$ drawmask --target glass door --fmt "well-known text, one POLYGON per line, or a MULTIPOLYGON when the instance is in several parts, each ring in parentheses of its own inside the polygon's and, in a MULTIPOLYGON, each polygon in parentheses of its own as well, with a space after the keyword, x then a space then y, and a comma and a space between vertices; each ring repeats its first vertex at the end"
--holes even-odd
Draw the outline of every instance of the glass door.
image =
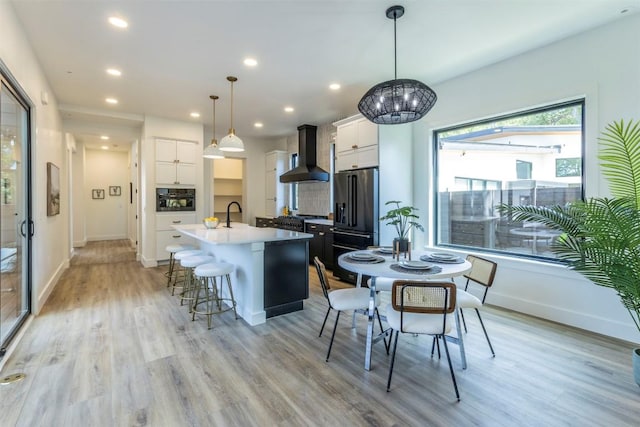
POLYGON ((0 255, 0 356, 4 355, 4 350, 30 312, 30 243, 33 232, 33 224, 30 220, 30 189, 29 168, 30 136, 29 107, 12 87, 9 81, 0 73, 0 255))

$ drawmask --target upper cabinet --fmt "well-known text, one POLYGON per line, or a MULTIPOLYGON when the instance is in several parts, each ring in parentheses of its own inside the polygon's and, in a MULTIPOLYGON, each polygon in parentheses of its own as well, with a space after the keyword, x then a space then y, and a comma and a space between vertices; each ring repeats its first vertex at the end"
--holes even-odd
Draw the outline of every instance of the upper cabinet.
POLYGON ((198 144, 193 142, 176 140, 156 139, 156 183, 168 185, 187 185, 191 186, 196 184, 196 164, 198 157, 198 144))
POLYGON ((336 171, 360 168, 378 166, 378 126, 371 122, 361 116, 356 116, 334 123, 337 128, 336 145, 336 171))

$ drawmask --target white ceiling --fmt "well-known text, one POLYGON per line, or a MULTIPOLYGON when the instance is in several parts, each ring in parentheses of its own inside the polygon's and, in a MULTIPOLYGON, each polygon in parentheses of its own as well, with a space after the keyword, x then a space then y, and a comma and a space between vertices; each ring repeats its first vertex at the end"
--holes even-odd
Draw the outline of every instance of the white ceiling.
POLYGON ((65 124, 82 142, 95 142, 97 136, 108 132, 111 144, 128 144, 146 114, 183 121, 198 120, 210 129, 212 121, 211 93, 220 97, 216 104, 216 138, 221 139, 229 128, 230 88, 226 75, 238 76, 234 89, 234 126, 239 137, 278 137, 294 134, 299 124, 322 124, 357 113, 358 99, 374 84, 393 78, 393 21, 385 17, 385 10, 396 3, 405 6, 405 15, 397 21, 398 56, 398 78, 414 78, 431 85, 640 11, 640 0, 403 0, 337 0, 329 1, 295 0, 176 1, 162 0, 95 1, 83 0, 11 0, 61 108, 65 124), (118 30, 106 22, 114 14, 129 21, 127 30, 118 30), (109 67, 121 68, 123 74, 119 79, 108 76, 104 70, 109 67), (254 69, 243 65, 244 57, 255 57, 259 63, 254 69), (120 99, 118 106, 107 106, 104 100, 110 96, 120 99), (333 81, 343 85, 336 93, 327 88, 333 81), (188 117, 191 111, 201 112, 200 120, 188 117), (294 106, 295 113, 284 113, 284 105, 294 106), (257 120, 265 124, 261 130, 252 126, 257 120))

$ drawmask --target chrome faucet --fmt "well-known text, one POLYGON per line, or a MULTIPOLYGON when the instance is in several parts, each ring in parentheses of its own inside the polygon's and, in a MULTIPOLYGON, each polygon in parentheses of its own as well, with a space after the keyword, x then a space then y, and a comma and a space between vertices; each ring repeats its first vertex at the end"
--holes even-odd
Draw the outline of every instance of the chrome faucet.
POLYGON ((227 218, 226 219, 226 228, 231 228, 230 222, 230 207, 234 204, 236 204, 238 206, 240 214, 241 212, 242 214, 242 209, 240 205, 237 201, 233 201, 228 204, 226 211, 227 218))

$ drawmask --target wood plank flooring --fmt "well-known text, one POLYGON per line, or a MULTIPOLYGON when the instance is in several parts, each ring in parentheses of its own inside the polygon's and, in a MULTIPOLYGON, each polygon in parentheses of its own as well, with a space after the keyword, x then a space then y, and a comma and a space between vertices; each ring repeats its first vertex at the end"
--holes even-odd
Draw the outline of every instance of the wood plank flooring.
POLYGON ((430 338, 401 335, 391 392, 385 392, 389 358, 380 342, 374 347, 372 371, 363 368, 366 319, 358 315, 357 329, 351 330, 351 316, 342 315, 330 361, 324 361, 335 314, 331 315, 322 338, 317 337, 327 307, 314 270, 310 270, 311 294, 302 311, 270 319, 263 325, 251 327, 228 312, 213 319, 213 330, 207 330, 205 317, 194 321, 165 286, 164 267, 142 269, 125 242, 91 242, 76 255, 39 316, 34 319, 19 346, 7 362, 1 376, 17 372, 26 372, 26 380, 0 387, 0 426, 394 426, 398 425, 423 426, 638 426, 640 422, 640 388, 634 383, 631 365, 631 345, 517 313, 486 307, 484 316, 497 356, 492 358, 474 313, 466 313, 470 332, 465 336, 469 369, 462 371, 456 345, 450 347, 462 401, 456 402, 446 361, 430 357, 430 338))

